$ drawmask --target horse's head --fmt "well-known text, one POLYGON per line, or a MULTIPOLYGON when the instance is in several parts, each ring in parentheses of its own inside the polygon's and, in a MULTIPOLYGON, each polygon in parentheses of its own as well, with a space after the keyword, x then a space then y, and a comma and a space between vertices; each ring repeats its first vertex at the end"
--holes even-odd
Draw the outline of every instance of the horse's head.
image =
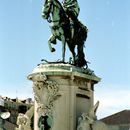
POLYGON ((53 0, 45 0, 45 1, 42 11, 42 16, 43 18, 48 19, 50 15, 51 11, 51 7, 52 7, 53 0))

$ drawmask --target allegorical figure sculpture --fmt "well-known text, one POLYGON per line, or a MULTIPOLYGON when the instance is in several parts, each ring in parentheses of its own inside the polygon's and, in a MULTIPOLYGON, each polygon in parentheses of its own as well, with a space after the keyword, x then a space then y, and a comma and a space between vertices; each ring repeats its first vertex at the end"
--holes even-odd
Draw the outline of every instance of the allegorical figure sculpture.
POLYGON ((66 42, 72 54, 72 64, 81 67, 85 66, 87 62, 86 62, 84 53, 83 48, 84 50, 84 43, 87 37, 87 33, 88 31, 87 27, 82 24, 77 18, 79 13, 79 8, 77 0, 64 0, 62 5, 58 0, 45 0, 45 2, 42 11, 42 17, 46 19, 47 19, 48 22, 51 23, 51 29, 52 35, 48 41, 49 48, 51 52, 54 52, 56 48, 52 47, 52 44, 56 44, 56 41, 57 39, 61 41, 62 43, 62 62, 65 62, 65 58, 66 42), (77 45, 77 53, 75 52, 75 48, 77 45))
POLYGON ((20 112, 17 118, 17 122, 18 128, 15 128, 15 130, 32 130, 31 125, 31 119, 34 113, 34 106, 32 106, 25 114, 21 113, 20 112))
POLYGON ((78 122, 77 130, 110 130, 108 126, 104 123, 100 121, 97 120, 96 112, 99 105, 99 101, 95 104, 96 105, 92 107, 88 113, 84 113, 79 117, 78 122))

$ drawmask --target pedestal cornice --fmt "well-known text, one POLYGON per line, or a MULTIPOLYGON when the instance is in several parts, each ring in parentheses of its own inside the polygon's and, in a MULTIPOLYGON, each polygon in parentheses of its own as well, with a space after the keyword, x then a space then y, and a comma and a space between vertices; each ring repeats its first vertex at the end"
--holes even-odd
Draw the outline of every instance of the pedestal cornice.
POLYGON ((93 73, 95 72, 89 69, 80 68, 69 64, 57 63, 51 63, 49 64, 39 64, 32 72, 27 78, 30 80, 32 80, 31 77, 34 77, 32 76, 38 73, 42 73, 46 75, 52 76, 56 75, 54 76, 65 76, 69 77, 68 76, 72 78, 73 79, 77 78, 75 77, 79 78, 83 78, 85 80, 89 80, 93 82, 94 82, 94 84, 99 82, 102 79, 100 78, 93 73))

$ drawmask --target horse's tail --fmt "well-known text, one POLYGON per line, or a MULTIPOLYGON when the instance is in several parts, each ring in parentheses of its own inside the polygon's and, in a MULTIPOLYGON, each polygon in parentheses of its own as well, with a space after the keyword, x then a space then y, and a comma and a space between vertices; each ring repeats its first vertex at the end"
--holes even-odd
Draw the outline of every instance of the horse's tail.
POLYGON ((81 37, 82 42, 83 41, 86 41, 88 32, 88 30, 87 26, 83 25, 81 21, 78 21, 79 27, 79 33, 81 37))
POLYGON ((76 58, 76 65, 80 67, 88 66, 87 65, 87 61, 85 59, 85 55, 83 51, 85 40, 86 42, 88 30, 86 26, 84 25, 79 21, 78 22, 78 37, 77 35, 78 47, 77 45, 78 49, 77 47, 78 51, 76 58))
POLYGON ((86 65, 86 69, 88 67, 87 62, 85 59, 85 55, 83 50, 84 46, 84 44, 82 43, 78 45, 77 48, 77 54, 75 58, 75 65, 79 67, 85 67, 86 65))

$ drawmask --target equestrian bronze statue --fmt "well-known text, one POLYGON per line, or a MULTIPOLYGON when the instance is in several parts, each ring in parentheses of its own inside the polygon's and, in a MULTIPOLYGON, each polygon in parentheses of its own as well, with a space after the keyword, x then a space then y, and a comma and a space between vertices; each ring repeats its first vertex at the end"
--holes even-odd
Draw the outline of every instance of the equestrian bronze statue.
POLYGON ((75 0, 64 0, 62 5, 58 0, 45 0, 45 2, 42 11, 42 16, 45 20, 46 18, 48 22, 51 23, 51 29, 52 35, 48 41, 49 48, 51 52, 54 52, 56 48, 52 47, 52 44, 56 44, 56 40, 60 40, 62 43, 62 62, 65 62, 65 56, 66 44, 67 42, 70 52, 71 50, 72 56, 72 64, 73 64, 79 67, 83 67, 87 64, 83 50, 85 41, 86 41, 87 35, 88 30, 87 27, 82 24, 77 18, 79 13, 79 9, 78 2, 75 0), (77 52, 76 54, 75 49, 77 46, 77 52))

